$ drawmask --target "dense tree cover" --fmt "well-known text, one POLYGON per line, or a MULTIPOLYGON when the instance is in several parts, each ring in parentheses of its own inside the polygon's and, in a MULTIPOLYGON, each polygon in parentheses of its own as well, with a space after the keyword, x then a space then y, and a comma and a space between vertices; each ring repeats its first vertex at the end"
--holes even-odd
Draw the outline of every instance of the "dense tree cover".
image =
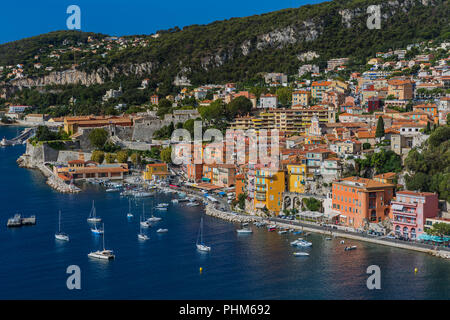
POLYGON ((175 128, 173 122, 166 126, 164 126, 157 130, 153 133, 153 138, 156 139, 170 139, 175 128))
POLYGON ((166 163, 172 163, 171 155, 172 153, 172 149, 171 147, 167 147, 167 148, 162 149, 160 155, 161 161, 165 162, 166 163))
POLYGON ((90 36, 100 40, 107 36, 105 35, 88 32, 83 32, 74 30, 72 31, 56 31, 8 43, 0 45, 0 65, 13 65, 19 63, 23 63, 29 60, 34 60, 34 56, 44 48, 48 47, 48 45, 56 46, 61 45, 65 41, 72 44, 81 42, 82 43, 87 43, 88 37, 90 36))
POLYGON ((125 150, 121 150, 116 153, 116 156, 117 162, 122 163, 126 163, 128 160, 128 152, 125 150))
POLYGON ((405 174, 406 187, 411 190, 415 190, 440 193, 438 198, 450 201, 450 126, 439 127, 432 132, 424 147, 412 149, 405 160, 405 165, 410 174, 405 174))
POLYGON ((252 102, 247 98, 243 96, 239 96, 231 101, 230 103, 226 105, 226 112, 225 116, 230 120, 235 118, 237 116, 241 116, 250 113, 250 112, 252 108, 252 102))
POLYGON ((54 131, 50 130, 47 126, 42 126, 42 125, 37 128, 35 137, 34 137, 30 139, 31 142, 36 141, 47 141, 64 140, 68 140, 69 138, 67 134, 61 129, 57 130, 59 131, 54 131))
POLYGON ((279 88, 276 90, 276 94, 278 98, 279 103, 283 106, 287 106, 291 104, 292 98, 292 89, 287 87, 281 87, 283 88, 279 88))
POLYGON ((387 150, 381 149, 381 151, 376 153, 366 155, 366 157, 362 159, 356 159, 355 162, 356 166, 354 169, 357 171, 351 172, 359 176, 369 178, 376 174, 380 174, 390 172, 400 172, 402 169, 402 162, 401 157, 391 150, 387 150))
POLYGON ((115 162, 116 158, 116 154, 110 153, 106 153, 105 155, 105 159, 106 163, 110 164, 115 162))
POLYGON ((105 145, 106 142, 108 138, 108 133, 105 129, 99 128, 95 128, 97 129, 94 129, 90 132, 88 137, 90 142, 92 146, 96 147, 98 149, 102 149, 105 145))
POLYGON ((94 150, 96 151, 93 151, 91 156, 91 160, 96 162, 100 164, 103 163, 105 156, 104 152, 99 150, 94 150))
POLYGON ((130 159, 132 163, 136 166, 140 165, 142 162, 142 158, 140 154, 141 153, 135 152, 131 154, 130 159))
POLYGON ((303 205, 307 210, 314 211, 319 211, 322 205, 321 201, 317 199, 310 197, 312 198, 303 198, 303 205))
POLYGON ((438 236, 442 238, 445 236, 450 236, 450 224, 441 222, 439 223, 434 223, 431 228, 429 228, 425 230, 427 234, 434 235, 438 236))

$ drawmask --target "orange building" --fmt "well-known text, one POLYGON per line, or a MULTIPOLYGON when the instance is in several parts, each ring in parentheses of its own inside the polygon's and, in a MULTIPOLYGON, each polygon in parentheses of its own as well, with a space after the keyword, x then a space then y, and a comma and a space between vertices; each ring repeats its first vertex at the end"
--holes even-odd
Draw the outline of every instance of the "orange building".
POLYGON ((394 79, 393 79, 388 81, 388 96, 393 95, 396 99, 401 100, 409 100, 413 98, 413 85, 411 81, 410 80, 394 79))
POLYGON ((198 164, 190 163, 186 165, 186 169, 187 175, 188 180, 192 182, 196 182, 202 179, 203 171, 203 164, 198 164))
POLYGON ((77 160, 73 160, 68 162, 68 166, 54 166, 53 170, 56 175, 65 181, 74 180, 78 180, 92 178, 123 179, 124 174, 128 173, 128 165, 120 163, 111 164, 107 164, 101 165, 93 161, 84 161, 82 158, 77 160))
POLYGON ((349 177, 334 181, 332 187, 332 207, 334 211, 340 215, 340 220, 341 224, 351 227, 358 228, 364 228, 369 223, 378 223, 390 218, 390 204, 391 200, 394 196, 394 185, 380 182, 371 179, 356 177, 349 177))
POLYGON ((240 194, 246 193, 245 192, 245 187, 246 183, 244 174, 240 174, 235 176, 235 192, 236 200, 238 200, 240 194))

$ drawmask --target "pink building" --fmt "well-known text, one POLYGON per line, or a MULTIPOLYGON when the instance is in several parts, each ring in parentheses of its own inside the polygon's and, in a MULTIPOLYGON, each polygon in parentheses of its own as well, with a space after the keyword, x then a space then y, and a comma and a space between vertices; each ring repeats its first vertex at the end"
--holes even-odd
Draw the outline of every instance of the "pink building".
POLYGON ((393 227, 395 234, 406 238, 415 239, 424 232, 424 225, 427 218, 436 217, 439 211, 438 206, 438 195, 433 193, 426 192, 404 191, 398 191, 395 200, 391 200, 391 210, 393 222, 393 227))

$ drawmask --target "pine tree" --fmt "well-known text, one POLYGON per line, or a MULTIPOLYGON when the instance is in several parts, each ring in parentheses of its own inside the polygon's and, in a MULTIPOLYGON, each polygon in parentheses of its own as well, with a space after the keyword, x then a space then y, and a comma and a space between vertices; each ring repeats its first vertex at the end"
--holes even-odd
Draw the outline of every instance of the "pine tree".
POLYGON ((384 121, 382 117, 380 116, 379 116, 376 129, 376 133, 375 134, 376 138, 379 138, 384 137, 385 133, 384 126, 384 121))

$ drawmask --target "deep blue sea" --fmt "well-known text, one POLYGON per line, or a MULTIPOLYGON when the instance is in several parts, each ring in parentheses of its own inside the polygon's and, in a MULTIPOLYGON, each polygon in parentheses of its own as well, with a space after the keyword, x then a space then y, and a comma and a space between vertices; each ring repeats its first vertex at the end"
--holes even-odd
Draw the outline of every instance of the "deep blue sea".
MULTIPOLYGON (((298 236, 282 235, 253 227, 255 233, 245 236, 236 234, 237 225, 207 216, 204 217, 204 241, 213 248, 210 253, 200 253, 194 248, 203 208, 184 208, 171 203, 168 212, 154 212, 164 219, 147 232, 151 240, 141 243, 137 238, 142 200, 133 205, 134 220, 127 220, 128 200, 117 193, 106 193, 101 187, 87 186, 84 192, 74 195, 59 194, 45 184, 45 179, 38 171, 19 168, 15 161, 25 150, 24 146, 0 148, 0 299, 450 299, 450 261, 411 251, 346 240, 346 245, 357 244, 358 250, 345 252, 338 239, 327 241, 323 236, 314 234, 309 238, 313 243, 309 257, 296 257, 292 255, 294 248, 288 244, 298 236), (116 260, 109 262, 89 259, 86 254, 101 247, 101 238, 92 235, 87 220, 93 199, 96 203, 97 213, 105 222, 106 248, 115 250, 116 260), (37 216, 37 225, 12 229, 6 229, 7 219, 17 213, 37 216), (381 290, 369 290, 366 285, 368 265, 378 265, 381 269, 381 290), (66 268, 70 265, 78 265, 81 270, 81 290, 68 290, 66 268), (62 210, 62 227, 70 236, 70 242, 60 243, 53 236, 58 227, 58 210, 62 210), (156 234, 158 227, 170 229, 166 234, 156 234)), ((150 208, 160 202, 168 202, 177 195, 159 194, 145 200, 146 214, 150 216, 150 208)), ((0 127, 0 139, 4 136, 11 138, 17 134, 17 127, 0 127)))

